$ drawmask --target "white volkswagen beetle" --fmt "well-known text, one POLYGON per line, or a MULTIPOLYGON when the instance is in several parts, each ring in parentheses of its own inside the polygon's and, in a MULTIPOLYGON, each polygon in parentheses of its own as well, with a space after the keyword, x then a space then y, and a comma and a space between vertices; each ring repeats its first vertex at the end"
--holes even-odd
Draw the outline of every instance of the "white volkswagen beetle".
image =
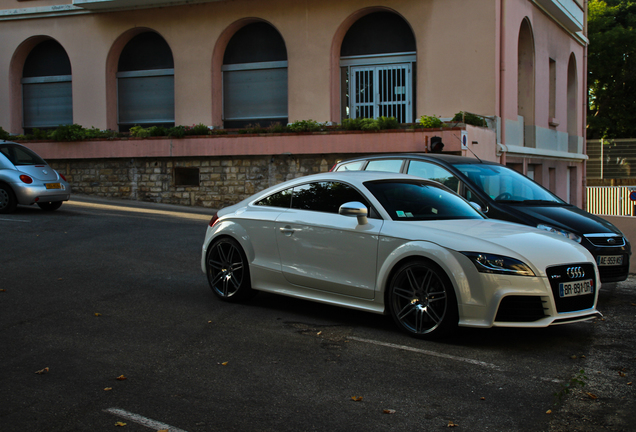
POLYGON ((487 219, 462 198, 438 183, 407 175, 372 172, 335 172, 299 178, 265 190, 237 204, 219 211, 211 220, 203 245, 201 265, 216 296, 225 301, 239 301, 249 298, 255 289, 392 316, 401 329, 417 338, 447 334, 457 326, 482 327, 541 327, 590 319, 600 316, 596 308, 600 283, 594 259, 585 248, 561 236, 521 225, 487 219))
POLYGON ((64 177, 48 165, 43 159, 30 149, 20 144, 6 141, 0 141, 0 214, 13 212, 18 204, 25 205, 37 204, 41 209, 49 211, 57 210, 64 201, 69 201, 71 192, 69 185, 64 177))

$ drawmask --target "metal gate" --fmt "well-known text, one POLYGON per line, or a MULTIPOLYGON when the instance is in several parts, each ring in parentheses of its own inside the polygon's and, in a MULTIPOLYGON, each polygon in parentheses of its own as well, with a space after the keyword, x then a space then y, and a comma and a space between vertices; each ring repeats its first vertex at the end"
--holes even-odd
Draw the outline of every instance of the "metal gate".
POLYGON ((412 77, 410 64, 391 64, 378 66, 361 66, 351 67, 350 72, 351 85, 350 112, 351 118, 377 118, 381 116, 394 117, 401 123, 406 123, 412 121, 412 77))

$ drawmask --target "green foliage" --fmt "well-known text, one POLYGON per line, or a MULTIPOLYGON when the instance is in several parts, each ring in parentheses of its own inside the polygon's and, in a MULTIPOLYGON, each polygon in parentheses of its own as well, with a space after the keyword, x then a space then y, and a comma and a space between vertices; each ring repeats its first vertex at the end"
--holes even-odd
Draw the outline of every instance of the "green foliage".
POLYGON ((582 369, 576 373, 575 376, 570 379, 570 381, 564 384, 561 384, 561 388, 558 392, 554 393, 555 399, 555 405, 561 403, 564 397, 570 393, 574 388, 579 387, 584 387, 588 378, 585 374, 585 371, 582 369))
POLYGON ((208 135, 210 134, 210 130, 208 126, 200 123, 201 124, 194 125, 191 127, 186 126, 185 131, 186 135, 208 135))
MULTIPOLYGON (((182 126, 176 126, 170 128, 166 130, 163 136, 167 136, 177 138, 183 138, 186 134, 186 127, 182 126)), ((160 136, 162 135, 158 135, 156 136, 160 136)))
POLYGON ((148 129, 143 128, 142 126, 137 125, 132 127, 131 127, 129 131, 131 137, 136 137, 143 138, 150 137, 150 133, 148 129))
POLYGON ((399 122, 393 117, 379 117, 378 119, 364 118, 348 119, 344 119, 341 126, 345 130, 353 130, 372 131, 392 129, 399 129, 399 122))
POLYGON ((323 125, 315 121, 310 119, 311 120, 299 120, 294 122, 290 124, 287 128, 290 132, 316 132, 322 130, 323 125))
POLYGON ((0 140, 7 140, 10 138, 10 134, 1 127, 0 128, 0 140))
POLYGON ((590 42, 588 50, 588 117, 587 134, 589 139, 598 138, 636 138, 636 124, 633 120, 633 114, 636 110, 636 44, 636 1, 626 0, 591 0, 588 4, 588 35, 590 42))
POLYGON ((277 122, 270 124, 267 128, 267 132, 272 133, 283 133, 287 132, 287 127, 278 122, 277 122))
POLYGON ((420 123, 421 127, 426 128, 438 128, 442 127, 442 122, 439 117, 433 116, 423 115, 420 119, 420 123))
POLYGON ((471 125, 483 127, 487 126, 486 120, 481 116, 461 111, 453 116, 452 122, 460 122, 471 125))

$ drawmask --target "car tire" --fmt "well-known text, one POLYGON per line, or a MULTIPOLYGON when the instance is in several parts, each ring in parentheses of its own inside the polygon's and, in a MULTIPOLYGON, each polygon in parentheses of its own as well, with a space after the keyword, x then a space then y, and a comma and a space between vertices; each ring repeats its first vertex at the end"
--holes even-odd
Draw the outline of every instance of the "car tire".
POLYGON ((58 209, 62 206, 63 201, 58 201, 54 202, 38 202, 37 204, 40 208, 41 209, 45 211, 54 211, 58 209))
POLYGON ((242 248, 236 241, 228 237, 224 237, 214 241, 210 246, 208 250, 206 262, 206 271, 209 283, 212 290, 217 297, 225 301, 236 302, 245 300, 251 297, 254 293, 251 287, 248 261, 242 248))
POLYGON ((450 335, 456 328, 458 321, 458 313, 456 296, 451 282, 441 268, 431 262, 423 260, 413 260, 401 264, 396 270, 390 280, 387 293, 387 307, 396 324, 404 331, 412 336, 420 338, 430 338, 450 335))
POLYGON ((0 214, 6 214, 14 212, 17 206, 17 200, 15 195, 13 191, 9 186, 4 184, 0 184, 0 214))

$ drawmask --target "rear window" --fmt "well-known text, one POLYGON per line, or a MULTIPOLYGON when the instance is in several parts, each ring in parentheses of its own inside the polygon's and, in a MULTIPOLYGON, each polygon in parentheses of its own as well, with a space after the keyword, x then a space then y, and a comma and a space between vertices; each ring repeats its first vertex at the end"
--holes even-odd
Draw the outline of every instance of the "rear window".
POLYGON ((12 164, 16 166, 35 165, 44 165, 45 161, 36 154, 30 150, 24 147, 18 145, 12 144, 4 144, 0 146, 0 151, 12 164))

